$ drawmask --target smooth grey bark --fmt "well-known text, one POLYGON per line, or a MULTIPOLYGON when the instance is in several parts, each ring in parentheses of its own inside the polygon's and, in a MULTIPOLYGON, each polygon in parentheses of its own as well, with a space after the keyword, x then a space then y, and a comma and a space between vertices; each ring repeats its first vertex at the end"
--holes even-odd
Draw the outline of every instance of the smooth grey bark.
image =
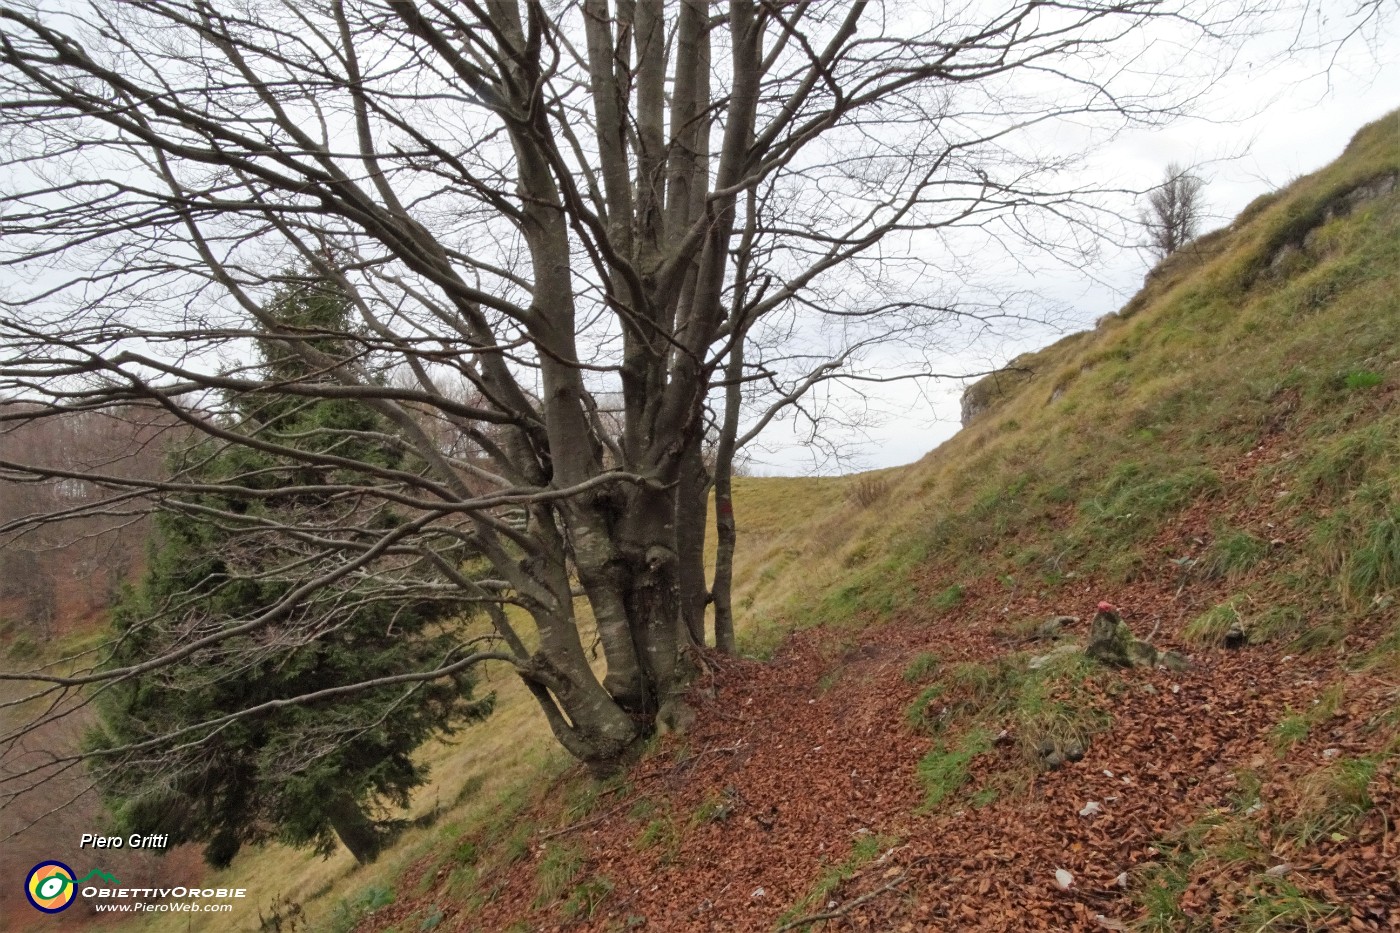
POLYGON ((726 377, 724 420, 717 449, 714 482, 714 511, 717 541, 713 588, 715 644, 720 651, 729 654, 736 654, 737 646, 732 601, 733 566, 737 539, 737 528, 733 505, 732 486, 733 465, 742 398, 743 339, 733 341, 725 371, 726 377))
POLYGON ((678 565, 680 613, 688 640, 694 645, 702 646, 706 643, 705 630, 706 608, 709 598, 704 561, 706 530, 706 515, 712 478, 704 462, 701 438, 697 436, 690 442, 676 493, 676 529, 678 548, 678 565))

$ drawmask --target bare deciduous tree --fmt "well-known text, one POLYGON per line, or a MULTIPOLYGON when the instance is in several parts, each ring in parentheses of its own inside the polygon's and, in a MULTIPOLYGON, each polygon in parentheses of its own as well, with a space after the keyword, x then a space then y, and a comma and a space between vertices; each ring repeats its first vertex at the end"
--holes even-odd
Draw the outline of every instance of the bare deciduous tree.
MULTIPOLYGON (((314 515, 283 507, 278 528, 202 503, 194 471, 151 482, 89 469, 82 478, 120 499, 202 515, 246 548, 271 532, 302 547, 277 570, 298 581, 282 598, 230 626, 133 665, 20 675, 60 699, 147 673, 235 636, 310 639, 337 622, 292 611, 316 590, 356 576, 381 600, 426 569, 492 614, 497 643, 394 682, 435 678, 490 657, 513 665, 567 750, 601 771, 627 760, 659 721, 675 718, 712 599, 722 647, 734 646, 726 570, 708 584, 702 555, 707 501, 704 437, 716 431, 717 510, 725 554, 734 548, 727 475, 736 448, 828 387, 934 375, 924 348, 948 328, 1013 314, 1007 303, 976 294, 946 247, 963 230, 1011 250, 1046 246, 1054 225, 1095 226, 1090 190, 1058 180, 1066 158, 1045 153, 1056 120, 1117 126, 1162 118, 1184 81, 1209 80, 1210 45, 1232 25, 1221 4, 1132 0, 987 5, 589 0, 553 3, 339 0, 221 4, 195 0, 96 0, 61 11, 0 8, 0 119, 8 178, 0 196, 0 251, 14 278, 3 294, 1 388, 17 401, 0 418, 27 421, 124 404, 164 412, 222 444, 252 447, 297 467, 230 482, 246 498, 295 504, 305 470, 340 508, 314 515), (415 470, 342 454, 366 439, 326 426, 315 443, 229 429, 230 405, 284 397, 356 401, 389 424, 373 441, 410 454, 415 470), (284 325, 264 310, 269 295, 293 284, 292 267, 350 297, 357 324, 331 339, 284 325), (1178 56, 1143 75, 1124 65, 1147 30, 1188 31, 1200 59, 1178 56), (249 342, 261 333, 279 338, 309 376, 278 379, 250 361, 249 342), (462 573, 432 542, 459 539, 492 568, 486 579, 462 573), (586 641, 594 627, 607 669, 595 675, 586 641), (904 353, 872 369, 877 347, 904 353)), ((0 464, 9 479, 62 474, 14 456, 0 464)))
POLYGON ((1147 231, 1149 251, 1159 260, 1171 255, 1198 235, 1203 211, 1201 192, 1204 184, 1203 180, 1173 161, 1167 166, 1162 184, 1148 194, 1148 205, 1140 220, 1147 231))

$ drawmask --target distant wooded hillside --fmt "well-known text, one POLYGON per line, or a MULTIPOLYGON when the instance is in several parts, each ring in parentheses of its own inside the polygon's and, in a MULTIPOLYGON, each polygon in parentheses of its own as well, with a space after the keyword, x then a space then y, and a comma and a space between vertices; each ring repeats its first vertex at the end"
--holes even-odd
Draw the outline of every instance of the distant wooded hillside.
MULTIPOLYGON (((29 642, 42 641, 86 624, 107 605, 113 589, 140 564, 146 537, 147 503, 141 498, 104 487, 101 476, 157 480, 163 475, 166 452, 178 429, 176 419, 167 412, 134 406, 102 412, 71 412, 22 423, 0 420, 0 619, 0 627, 13 638, 23 637, 29 642), (39 464, 54 471, 48 479, 19 478, 7 468, 17 462, 39 464)), ((0 419, 23 410, 23 403, 0 404, 0 419)))

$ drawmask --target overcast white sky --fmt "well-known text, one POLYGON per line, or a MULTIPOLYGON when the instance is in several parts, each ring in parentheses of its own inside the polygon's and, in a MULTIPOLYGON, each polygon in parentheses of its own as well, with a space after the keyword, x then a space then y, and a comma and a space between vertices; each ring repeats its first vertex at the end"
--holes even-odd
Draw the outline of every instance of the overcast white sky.
MULTIPOLYGON (((1400 106, 1400 10, 1392 3, 1367 35, 1353 37, 1334 60, 1331 54, 1304 54, 1280 60, 1274 54, 1292 36, 1265 36, 1245 50, 1232 76, 1214 88, 1209 98, 1199 101, 1194 115, 1158 131, 1126 133, 1100 151, 1088 172, 1126 188, 1141 189, 1157 183, 1167 162, 1201 166, 1209 229, 1225 225, 1251 200, 1335 160, 1355 131, 1400 106)), ((817 459, 796 441, 790 425, 775 424, 764 438, 767 450, 753 452, 752 471, 761 475, 846 472, 909 463, 957 432, 962 381, 946 380, 919 392, 910 387, 886 389, 877 423, 858 432, 830 428, 827 435, 859 453, 845 462, 817 459)), ((1062 331, 1037 330, 993 340, 959 356, 968 372, 1003 364, 1018 353, 1048 344, 1063 334, 1092 327, 1095 319, 1122 306, 1137 290, 1149 265, 1146 255, 1136 250, 1108 248, 1092 268, 1040 272, 1031 280, 1008 266, 1005 280, 1032 286, 1050 304, 1068 306, 1068 318, 1062 331)), ((1354 5, 1353 0, 1325 0, 1313 17, 1331 18, 1317 28, 1334 31, 1354 5)))

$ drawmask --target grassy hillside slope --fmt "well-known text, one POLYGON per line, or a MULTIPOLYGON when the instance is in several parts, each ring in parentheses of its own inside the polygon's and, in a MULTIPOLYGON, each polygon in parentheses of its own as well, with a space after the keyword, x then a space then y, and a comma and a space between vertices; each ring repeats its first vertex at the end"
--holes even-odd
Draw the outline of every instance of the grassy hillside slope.
MULTIPOLYGON (((1170 258, 1122 312, 1027 359, 1034 375, 957 436, 889 481, 887 496, 871 508, 823 518, 817 533, 794 527, 792 541, 815 540, 818 545, 762 555, 748 573, 776 581, 797 560, 805 572, 750 591, 756 616, 828 622, 886 616, 915 599, 914 577, 937 573, 951 586, 975 577, 1010 575, 1024 585, 1059 587, 1070 573, 1129 583, 1145 574, 1205 569, 1163 567, 1146 543, 1194 501, 1221 496, 1222 470, 1260 445, 1277 454, 1247 490, 1232 490, 1234 512, 1266 508, 1275 527, 1303 535, 1282 554, 1266 548, 1272 572, 1255 578, 1315 607, 1336 625, 1365 616, 1366 602, 1397 582, 1385 548, 1395 516, 1400 411, 1394 405, 1400 332, 1400 249, 1394 180, 1400 168, 1400 125, 1394 115, 1359 132, 1337 163, 1249 206, 1235 223, 1170 258), (834 582, 814 592, 813 577, 834 582)), ((1239 529, 1222 526, 1172 558, 1218 563, 1239 529)))
POLYGON ((746 479, 735 485, 741 536, 736 598, 745 651, 770 662, 718 661, 696 690, 702 716, 693 734, 667 737, 629 777, 607 785, 592 784, 548 749, 524 699, 507 690, 503 716, 467 732, 441 755, 437 823, 413 831, 384 862, 364 872, 269 851, 229 870, 259 893, 258 909, 231 920, 229 929, 365 930, 1044 929, 1387 929, 1400 924, 1400 775, 1400 189, 1400 114, 1362 129, 1334 164, 1252 204, 1235 222, 1168 259, 1120 314, 1021 361, 1031 373, 988 395, 992 406, 950 441, 910 467, 832 480, 746 479), (1099 599, 1116 602, 1135 633, 1189 657, 1190 670, 1109 670, 1074 652, 1099 599), (1060 638, 1038 636, 1055 615, 1078 617, 1060 638))

